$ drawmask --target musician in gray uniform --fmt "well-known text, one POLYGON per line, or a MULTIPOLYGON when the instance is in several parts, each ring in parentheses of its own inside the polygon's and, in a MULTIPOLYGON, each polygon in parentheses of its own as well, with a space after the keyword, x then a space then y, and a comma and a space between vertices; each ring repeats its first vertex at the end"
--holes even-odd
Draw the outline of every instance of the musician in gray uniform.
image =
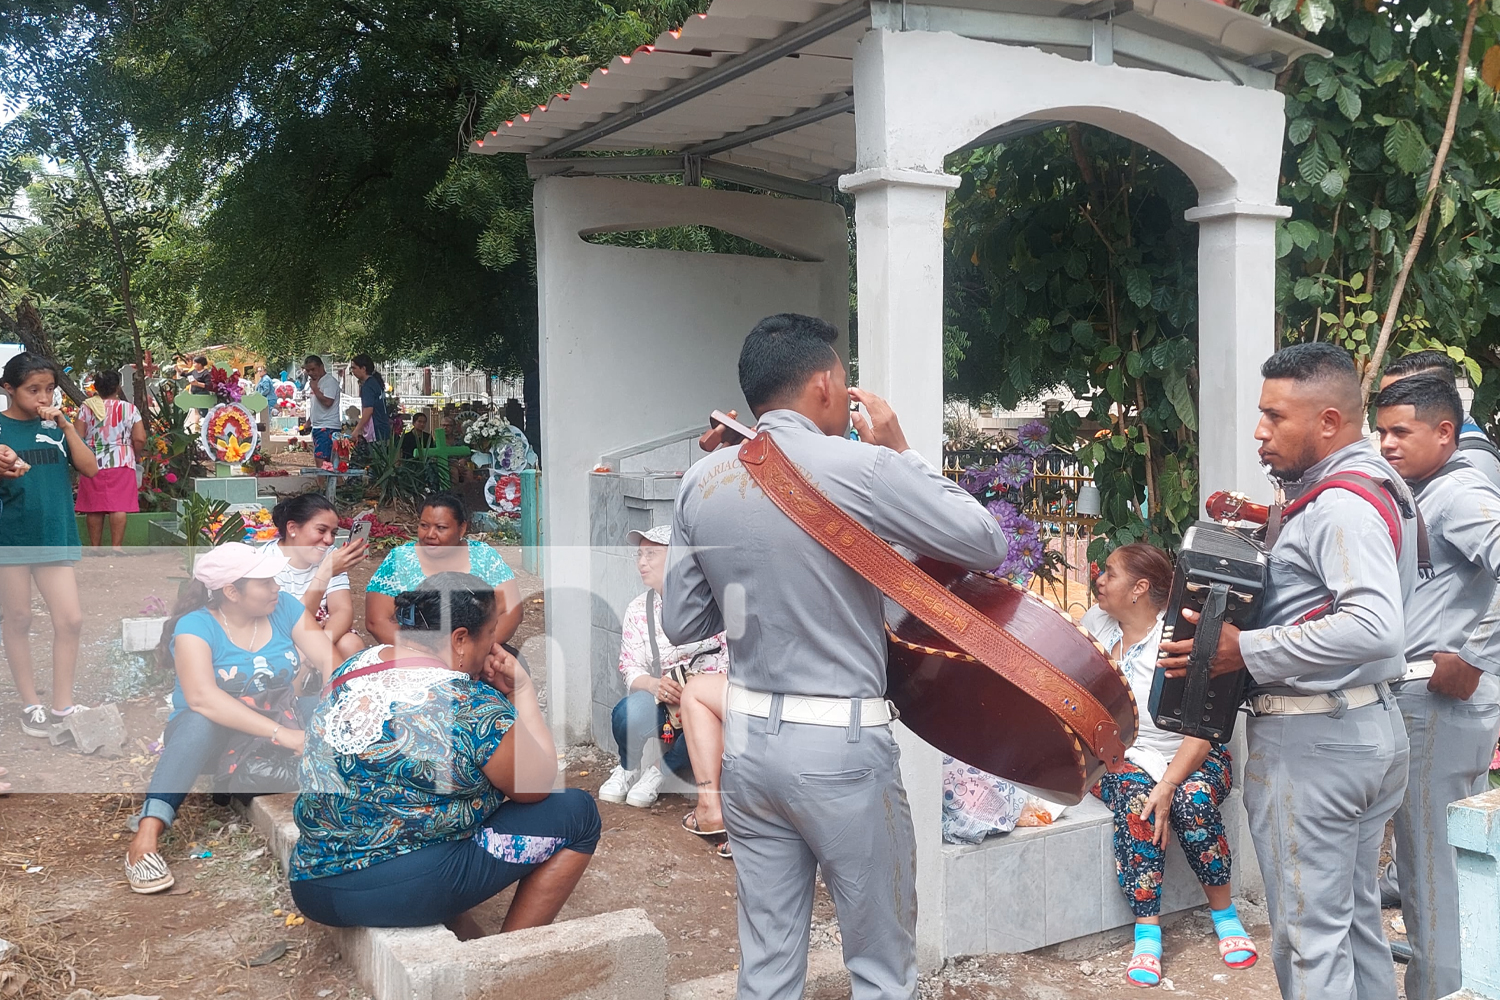
MULTIPOLYGON (((1462 422, 1459 427, 1457 442, 1457 459, 1473 467, 1488 479, 1496 488, 1500 490, 1500 451, 1469 413, 1461 409, 1462 422)), ((1389 364, 1382 375, 1380 386, 1382 390, 1402 379, 1419 375, 1430 375, 1439 377, 1457 390, 1455 362, 1445 354, 1439 351, 1427 350, 1405 355, 1389 364)))
MULTIPOLYGON (((1213 663, 1216 674, 1247 667, 1253 680, 1244 801, 1268 896, 1273 960, 1283 997, 1289 1000, 1395 1000, 1394 970, 1382 922, 1375 872, 1385 825, 1402 802, 1407 778, 1408 740, 1388 685, 1405 672, 1403 610, 1416 578, 1416 522, 1407 487, 1364 437, 1360 386, 1349 354, 1324 342, 1286 347, 1265 362, 1257 437, 1262 458, 1293 499, 1327 476, 1350 471, 1389 481, 1394 498, 1412 514, 1396 519, 1401 542, 1398 553, 1385 519, 1372 500, 1345 489, 1329 489, 1284 522, 1270 549, 1269 583, 1259 629, 1243 631, 1225 625, 1213 663)), ((1168 669, 1184 668, 1191 641, 1161 645, 1168 669)))
MULTIPOLYGON (((663 627, 672 643, 697 641, 727 629, 731 662, 722 777, 723 815, 736 856, 740 950, 738 1000, 798 1000, 803 991, 817 867, 835 902, 854 1000, 908 1000, 916 996, 914 838, 885 691, 886 641, 881 593, 793 523, 754 483, 731 449, 701 459, 684 477, 676 508, 664 595, 663 627)), ((784 314, 763 319, 746 338, 739 361, 739 382, 759 426, 827 498, 887 541, 972 569, 994 569, 1007 550, 993 515, 908 448, 895 415, 878 396, 846 387, 846 371, 834 348, 835 328, 812 317, 784 314), (847 439, 851 395, 869 412, 854 419, 862 441, 847 439)))
POLYGON ((1447 839, 1447 806, 1483 790, 1500 727, 1500 596, 1500 489, 1462 459, 1457 443, 1464 413, 1452 383, 1432 374, 1405 378, 1383 389, 1375 401, 1383 455, 1415 491, 1429 534, 1434 575, 1419 579, 1406 609, 1406 674, 1393 685, 1412 746, 1406 799, 1396 814, 1396 848, 1403 892, 1402 908, 1412 953, 1405 980, 1407 1000, 1433 1000, 1457 992, 1461 986, 1456 856, 1447 839))

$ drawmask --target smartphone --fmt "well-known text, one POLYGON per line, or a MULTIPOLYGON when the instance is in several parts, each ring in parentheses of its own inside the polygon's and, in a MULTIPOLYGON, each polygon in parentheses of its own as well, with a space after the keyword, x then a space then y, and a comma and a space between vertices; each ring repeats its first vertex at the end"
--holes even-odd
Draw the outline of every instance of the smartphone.
POLYGON ((361 540, 368 543, 370 539, 372 526, 372 522, 368 520, 361 520, 354 523, 352 531, 352 540, 361 540))
POLYGON ((740 423, 720 410, 715 410, 711 412, 710 428, 719 427, 725 428, 722 440, 725 445, 737 445, 756 436, 756 431, 740 423))

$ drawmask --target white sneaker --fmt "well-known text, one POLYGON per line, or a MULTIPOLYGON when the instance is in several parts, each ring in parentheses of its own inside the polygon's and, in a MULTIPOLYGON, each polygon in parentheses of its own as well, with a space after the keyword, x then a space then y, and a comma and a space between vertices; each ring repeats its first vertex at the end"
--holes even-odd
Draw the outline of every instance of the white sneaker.
POLYGON ((602 801, 617 804, 624 803, 627 797, 627 793, 636 779, 639 772, 635 770, 627 770, 620 766, 616 766, 598 791, 598 798, 602 801))
POLYGON ((643 773, 640 779, 630 790, 625 800, 627 805, 640 808, 650 807, 657 800, 660 787, 664 778, 658 767, 652 766, 643 773))

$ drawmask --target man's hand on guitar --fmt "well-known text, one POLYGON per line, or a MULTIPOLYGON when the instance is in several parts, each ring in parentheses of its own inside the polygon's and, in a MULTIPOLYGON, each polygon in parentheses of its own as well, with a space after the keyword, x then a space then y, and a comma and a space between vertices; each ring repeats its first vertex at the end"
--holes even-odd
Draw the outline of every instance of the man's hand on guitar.
POLYGON ((881 397, 869 391, 857 388, 849 388, 850 397, 864 406, 865 412, 855 412, 851 419, 862 442, 883 446, 899 452, 905 452, 909 447, 896 415, 889 403, 881 397))
MULTIPOLYGON (((724 437, 728 429, 725 425, 717 423, 711 423, 710 429, 699 437, 698 442, 700 449, 706 452, 712 452, 725 445, 724 437)), ((729 417, 737 419, 738 413, 732 409, 726 412, 729 417)))
MULTIPOLYGON (((1217 649, 1211 661, 1211 676, 1217 676, 1245 669, 1245 664, 1240 651, 1239 638, 1241 630, 1225 621, 1221 627, 1217 649)), ((1166 670, 1167 676, 1175 678, 1185 676, 1194 640, 1187 639, 1161 643, 1159 649, 1160 656, 1158 664, 1166 670)), ((1183 616, 1195 625, 1201 616, 1195 611, 1184 609, 1183 616)))

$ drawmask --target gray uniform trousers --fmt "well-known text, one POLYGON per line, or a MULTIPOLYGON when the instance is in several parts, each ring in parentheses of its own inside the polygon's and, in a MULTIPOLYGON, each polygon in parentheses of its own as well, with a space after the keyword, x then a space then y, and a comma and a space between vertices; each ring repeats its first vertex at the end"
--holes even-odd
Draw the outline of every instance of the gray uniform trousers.
POLYGON ((800 1000, 804 988, 816 873, 819 867, 836 908, 845 962, 852 977, 852 1000, 913 1000, 917 992, 915 864, 915 840, 910 811, 899 773, 899 750, 889 725, 852 730, 762 719, 730 711, 726 716, 721 785, 724 820, 733 846, 737 880, 740 963, 737 1000, 800 1000))
POLYGON ((1411 743, 1407 797, 1395 815, 1397 865, 1399 872, 1403 915, 1413 955, 1406 972, 1405 987, 1407 1000, 1436 1000, 1458 991, 1461 985, 1458 897, 1456 855, 1447 838, 1447 805, 1483 790, 1500 727, 1500 705, 1490 702, 1463 702, 1427 691, 1426 681, 1412 681, 1398 685, 1396 697, 1411 743))
POLYGON ((1405 730, 1397 708, 1378 702, 1340 715, 1272 715, 1249 718, 1246 729, 1248 757, 1244 771, 1244 802, 1266 889, 1272 937, 1272 959, 1284 1000, 1396 1000, 1396 986, 1389 946, 1382 927, 1376 870, 1386 823, 1400 805, 1406 788, 1409 748, 1405 730))

